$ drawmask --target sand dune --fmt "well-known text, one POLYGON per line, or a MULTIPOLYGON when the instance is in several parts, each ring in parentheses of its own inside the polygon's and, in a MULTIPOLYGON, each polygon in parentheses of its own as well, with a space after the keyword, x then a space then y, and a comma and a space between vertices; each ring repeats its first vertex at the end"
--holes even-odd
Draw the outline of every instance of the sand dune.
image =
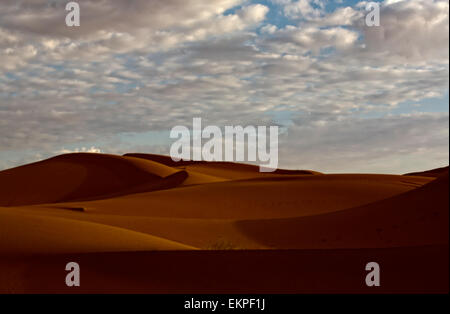
POLYGON ((11 254, 80 253, 87 252, 126 251, 161 250, 185 250, 194 248, 175 242, 130 230, 84 221, 55 217, 18 213, 9 208, 0 208, 0 255, 11 254))
POLYGON ((266 245, 278 248, 300 248, 304 249, 333 248, 373 248, 443 244, 448 244, 449 238, 449 197, 448 193, 449 183, 447 174, 417 189, 386 199, 366 205, 331 213, 306 217, 286 219, 242 221, 237 223, 241 231, 252 238, 266 245))
POLYGON ((421 172, 416 172, 405 174, 407 176, 416 176, 433 177, 433 178, 441 176, 449 173, 449 167, 447 166, 448 167, 443 167, 421 172))
POLYGON ((101 154, 77 153, 58 156, 46 160, 0 172, 0 206, 12 206, 59 202, 75 200, 91 199, 121 195, 136 192, 148 191, 173 187, 182 183, 187 176, 184 172, 151 161, 135 158, 101 154))
MULTIPOLYGON (((246 236, 239 230, 235 224, 235 220, 227 219, 196 219, 134 216, 122 215, 99 214, 68 210, 69 207, 62 208, 53 206, 40 206, 36 207, 21 207, 7 208, 11 211, 25 215, 28 215, 30 212, 44 220, 48 217, 55 217, 75 221, 90 222, 102 225, 111 226, 139 232, 180 243, 201 249, 265 249, 270 248, 246 236)), ((75 234, 69 237, 74 237, 79 236, 75 234)), ((50 224, 48 228, 53 228, 50 224)))
MULTIPOLYGON (((166 156, 139 154, 129 154, 125 156, 85 153, 74 153, 54 157, 46 160, 0 172, 0 206, 13 206, 65 202, 79 200, 87 200, 107 198, 135 193, 173 188, 180 185, 184 186, 226 181, 237 179, 260 177, 264 175, 260 173, 257 166, 227 163, 214 163, 210 165, 203 162, 181 162, 190 165, 186 167, 179 165, 166 156)), ((314 172, 300 171, 279 170, 277 174, 308 174, 314 172)))
MULTIPOLYGON (((247 219, 263 219, 259 222, 264 229, 267 219, 285 217, 301 217, 333 212, 368 203, 412 190, 431 179, 418 177, 362 175, 324 175, 320 176, 259 179, 227 182, 131 195, 110 199, 87 202, 63 203, 54 205, 50 204, 31 207, 17 207, 13 210, 26 214, 31 211, 36 215, 58 217, 93 222, 132 230, 167 239, 203 249, 225 248, 230 249, 261 249, 279 247, 284 248, 297 247, 289 241, 279 242, 275 247, 271 241, 262 241, 241 229, 239 221, 247 219)), ((273 235, 269 233, 269 237, 277 238, 282 230, 273 235)))
POLYGON ((242 179, 269 177, 276 175, 316 175, 322 173, 309 170, 294 170, 278 169, 273 172, 265 173, 259 171, 259 166, 255 165, 238 163, 222 162, 190 161, 183 161, 183 160, 176 162, 172 160, 170 156, 165 156, 150 154, 139 154, 125 154, 124 156, 136 157, 142 159, 154 161, 169 166, 184 169, 190 173, 201 174, 218 178, 231 180, 242 179))
POLYGON ((167 156, 143 154, 128 154, 124 156, 79 153, 64 155, 0 172, 0 236, 0 291, 43 292, 65 290, 53 269, 59 260, 75 259, 83 261, 84 273, 90 274, 84 291, 106 292, 109 287, 115 287, 113 292, 164 292, 271 292, 282 283, 284 292, 361 292, 360 278, 352 273, 359 264, 375 257, 390 267, 401 267, 403 258, 412 258, 427 269, 421 270, 418 282, 408 281, 407 270, 393 271, 388 275, 397 280, 386 285, 383 291, 443 291, 448 288, 448 281, 430 278, 446 271, 441 265, 448 265, 448 240, 449 232, 448 167, 407 175, 327 174, 306 170, 279 170, 274 173, 260 173, 257 166, 228 163, 187 162, 175 163, 167 156), (50 281, 44 290, 29 278, 40 279, 27 270, 38 265, 42 273, 46 273, 50 281), (115 261, 110 265, 121 265, 121 276, 108 269, 98 270, 106 264, 101 261, 112 256, 115 261), (211 284, 208 278, 214 269, 220 272, 218 285, 211 284), (258 279, 263 269, 270 269, 271 275, 266 283, 258 279), (315 284, 317 278, 325 282, 329 279, 328 290, 315 284), (343 268, 338 272, 323 272, 333 264, 343 268), (443 261, 438 266, 429 257, 443 261), (156 282, 141 276, 151 276, 156 282), (262 265, 256 272, 254 265, 262 265), (204 268, 212 263, 211 270, 204 268))
POLYGON ((429 182, 431 178, 384 175, 320 175, 318 176, 281 176, 266 178, 220 182, 138 194, 89 202, 77 202, 67 204, 76 207, 83 207, 91 213, 152 217, 214 219, 257 219, 280 218, 304 216, 335 211, 366 204, 414 189, 423 184, 429 182))

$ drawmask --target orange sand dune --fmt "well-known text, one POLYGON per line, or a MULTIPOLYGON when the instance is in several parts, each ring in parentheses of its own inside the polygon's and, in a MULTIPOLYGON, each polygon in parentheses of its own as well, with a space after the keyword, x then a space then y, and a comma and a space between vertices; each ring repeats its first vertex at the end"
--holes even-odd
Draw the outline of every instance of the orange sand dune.
POLYGON ((54 157, 46 160, 0 172, 0 206, 13 206, 46 203, 52 203, 75 200, 90 199, 168 188, 181 184, 187 177, 187 173, 154 162, 136 158, 101 154, 77 153, 54 157))
POLYGON ((394 175, 336 175, 302 176, 280 176, 265 178, 222 182, 185 187, 124 196, 120 197, 89 202, 78 202, 67 204, 67 206, 82 207, 91 213, 152 217, 216 219, 258 219, 279 218, 303 216, 335 211, 366 204, 414 189, 432 180, 431 178, 398 176, 394 175))
MULTIPOLYGON (((229 182, 139 194, 97 201, 40 205, 31 207, 15 207, 14 211, 26 214, 30 212, 37 215, 87 221, 128 229, 167 239, 203 249, 225 248, 230 249, 253 249, 274 248, 273 243, 261 241, 241 230, 239 220, 252 219, 263 219, 260 225, 265 226, 266 219, 273 218, 307 216, 342 210, 382 199, 411 190, 432 179, 419 177, 367 175, 324 175, 311 177, 291 176, 285 179, 279 177, 229 182)), ((276 245, 284 248, 297 246, 287 241, 276 245)))
POLYGON ((304 249, 333 248, 373 248, 426 245, 433 244, 449 244, 449 178, 447 174, 417 189, 386 199, 366 205, 336 212, 299 218, 264 220, 241 221, 237 223, 242 232, 263 244, 278 248, 300 248, 304 249))
POLYGON ((384 286, 378 292, 413 292, 448 291, 448 204, 448 168, 404 175, 340 174, 327 175, 311 171, 278 171, 274 173, 259 173, 258 167, 244 164, 195 162, 172 163, 170 157, 142 154, 120 156, 81 153, 64 155, 0 172, 0 207, 0 224, 0 292, 68 292, 60 276, 66 261, 71 260, 82 262, 84 287, 74 292, 262 292, 368 292, 360 282, 365 262, 375 260, 382 263, 384 286), (407 278, 413 270, 415 274, 415 282, 407 278))
MULTIPOLYGON (((102 214, 98 214, 72 210, 65 210, 72 207, 69 206, 61 207, 57 206, 36 206, 32 207, 24 207, 4 208, 4 210, 8 209, 12 212, 28 216, 31 212, 34 216, 39 216, 43 220, 49 217, 63 218, 67 220, 74 221, 88 222, 130 230, 173 241, 201 249, 266 249, 270 247, 261 244, 254 240, 247 237, 243 234, 239 230, 235 224, 235 220, 227 219, 198 219, 176 218, 166 218, 102 214)), ((48 228, 53 228, 50 224, 48 228)), ((29 240, 32 241, 31 234, 29 240)), ((71 237, 77 237, 77 235, 71 237)))
POLYGON ((154 161, 168 166, 182 168, 190 173, 191 171, 197 174, 201 174, 224 179, 240 179, 257 178, 278 175, 307 175, 322 174, 319 172, 308 170, 293 170, 277 169, 273 172, 263 173, 265 172, 260 172, 259 166, 249 164, 225 162, 188 161, 181 160, 177 162, 173 161, 170 156, 164 156, 152 154, 139 154, 136 153, 132 154, 126 154, 123 156, 130 156, 154 161))
POLYGON ((447 166, 448 167, 443 167, 430 170, 421 172, 415 172, 406 174, 404 175, 411 176, 415 176, 434 177, 438 177, 449 173, 449 167, 447 166))
POLYGON ((203 184, 218 182, 231 181, 228 178, 215 176, 189 169, 189 170, 184 169, 184 170, 188 175, 181 185, 181 186, 185 186, 203 184))
POLYGON ((188 246, 135 231, 89 222, 62 218, 19 213, 15 212, 10 208, 0 208, 0 255, 8 254, 53 253, 71 253, 117 251, 167 250, 194 249, 188 246))

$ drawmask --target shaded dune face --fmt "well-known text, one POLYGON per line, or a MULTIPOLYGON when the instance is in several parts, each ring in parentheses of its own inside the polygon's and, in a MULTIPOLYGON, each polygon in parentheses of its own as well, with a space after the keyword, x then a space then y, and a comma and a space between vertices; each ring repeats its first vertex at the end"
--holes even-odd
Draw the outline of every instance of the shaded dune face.
POLYGON ((104 224, 65 218, 35 215, 31 213, 21 213, 0 211, 0 256, 7 254, 45 254, 68 253, 99 252, 116 251, 114 252, 131 251, 180 250, 190 250, 195 248, 186 245, 151 235, 127 229, 104 224))
POLYGON ((447 166, 448 167, 443 167, 430 170, 421 172, 416 172, 405 174, 407 176, 416 176, 431 177, 435 178, 449 174, 449 167, 447 166))
POLYGON ((145 217, 185 218, 206 219, 264 219, 316 215, 321 213, 342 210, 376 201, 417 188, 431 179, 383 175, 321 175, 319 176, 295 176, 262 178, 211 183, 161 191, 157 191, 95 201, 89 203, 71 204, 75 206, 84 206, 92 213, 136 216, 145 217))
MULTIPOLYGON (((66 231, 60 228, 61 220, 46 219, 52 217, 63 218, 70 221, 90 222, 138 232, 197 248, 209 250, 295 248, 300 248, 305 244, 290 235, 296 232, 296 217, 317 216, 329 212, 345 211, 346 209, 374 202, 415 189, 432 180, 428 178, 384 175, 321 175, 319 176, 296 176, 263 178, 200 184, 189 187, 181 187, 159 191, 148 192, 92 201, 75 202, 6 208, 0 208, 0 216, 3 211, 12 215, 1 216, 6 225, 21 225, 18 221, 31 221, 28 225, 32 225, 34 221, 30 215, 40 217, 41 224, 46 227, 39 230, 31 228, 22 233, 22 252, 26 252, 26 243, 34 243, 36 238, 42 237, 42 232, 55 232, 55 239, 65 238, 70 242, 64 246, 62 242, 54 243, 51 237, 41 242, 43 249, 47 246, 67 250, 72 248, 72 244, 83 240, 84 234, 66 231), (255 220, 255 224, 267 233, 268 242, 252 234, 246 229, 242 229, 240 221, 255 220), (267 222, 276 218, 287 218, 295 223, 291 226, 282 225, 279 229, 275 223, 267 226, 267 222), (21 219, 12 220, 15 215, 24 215, 21 219)), ((101 238, 103 228, 89 230, 90 236, 96 237, 96 231, 101 238)), ((357 221, 349 220, 345 228, 352 228, 357 221)), ((132 243, 121 247, 122 251, 132 247, 132 243)), ((9 230, 9 235, 14 234, 14 228, 9 230)), ((111 241, 115 242, 116 236, 111 236, 111 241)), ((309 245, 316 245, 314 238, 309 245)), ((324 223, 325 230, 330 227, 324 223)), ((123 237, 119 232, 116 237, 123 237)))
POLYGON ((297 218, 241 221, 236 223, 240 231, 252 239, 268 246, 279 248, 300 248, 304 249, 335 248, 374 248, 444 244, 449 245, 449 178, 448 173, 419 188, 382 200, 365 205, 336 212, 297 218))
POLYGON ((87 200, 110 197, 133 193, 171 188, 179 185, 188 177, 186 172, 168 167, 158 163, 130 157, 125 157, 101 154, 80 153, 57 156, 46 160, 0 172, 0 206, 13 206, 63 202, 79 200, 87 200))
POLYGON ((17 206, 78 201, 85 201, 110 198, 124 195, 175 188, 181 185, 193 185, 232 180, 284 174, 303 174, 308 175, 317 173, 310 171, 302 171, 279 170, 270 174, 259 173, 259 166, 223 162, 213 163, 198 161, 175 163, 170 157, 147 154, 129 154, 122 156, 87 153, 74 153, 54 157, 46 160, 6 170, 0 172, 0 206, 17 206))

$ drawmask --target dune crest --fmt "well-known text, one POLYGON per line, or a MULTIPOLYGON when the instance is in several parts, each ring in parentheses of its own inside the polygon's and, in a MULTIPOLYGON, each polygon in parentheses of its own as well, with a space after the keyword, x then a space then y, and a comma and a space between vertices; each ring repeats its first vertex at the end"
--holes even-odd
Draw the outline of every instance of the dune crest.
POLYGON ((437 178, 438 177, 449 173, 449 166, 447 166, 445 167, 437 168, 430 170, 420 172, 416 172, 410 173, 405 174, 405 176, 420 176, 437 178))
POLYGON ((260 171, 260 167, 256 165, 233 162, 224 162, 220 161, 216 162, 196 161, 191 160, 187 161, 181 160, 177 162, 173 161, 170 156, 165 156, 152 154, 130 153, 123 156, 134 157, 154 161, 168 166, 183 169, 196 175, 201 174, 204 176, 209 176, 215 178, 212 181, 217 183, 217 179, 228 180, 233 180, 254 178, 269 177, 276 175, 314 175, 321 174, 320 172, 308 170, 297 170, 277 169, 273 172, 265 173, 260 171))
POLYGON ((71 219, 30 214, 17 213, 8 208, 4 209, 0 208, 0 255, 9 254, 34 254, 67 253, 103 252, 114 251, 118 252, 125 251, 172 250, 192 250, 194 247, 146 234, 127 229, 96 223, 71 219))
POLYGON ((74 153, 54 157, 46 160, 6 170, 0 172, 0 206, 14 206, 64 202, 79 200, 90 200, 140 192, 171 188, 180 185, 187 177, 187 173, 181 170, 168 167, 161 164, 136 158, 103 154, 85 153, 74 153))
POLYGON ((446 174, 419 188, 376 202, 340 211, 305 217, 282 219, 256 220, 240 221, 235 223, 241 231, 254 240, 266 245, 278 248, 296 248, 307 249, 330 248, 375 248, 430 245, 448 245, 449 241, 449 176, 446 174))

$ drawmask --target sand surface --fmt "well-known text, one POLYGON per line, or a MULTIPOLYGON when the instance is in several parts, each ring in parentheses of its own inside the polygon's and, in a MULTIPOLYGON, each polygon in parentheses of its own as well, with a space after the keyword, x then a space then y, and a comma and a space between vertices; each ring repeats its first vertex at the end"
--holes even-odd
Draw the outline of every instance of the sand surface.
POLYGON ((350 264, 374 258, 386 261, 394 277, 405 282, 392 280, 384 291, 399 292, 412 292, 448 291, 448 244, 449 228, 448 167, 404 175, 362 174, 326 174, 309 170, 278 170, 273 173, 260 173, 257 166, 231 163, 184 162, 176 163, 166 156, 140 154, 114 155, 78 153, 64 155, 0 172, 0 292, 29 292, 44 291, 59 292, 65 290, 57 280, 59 273, 52 269, 68 258, 83 260, 90 277, 83 291, 144 292, 199 292, 212 290, 224 292, 309 292, 327 292, 340 290, 335 280, 347 274, 340 291, 367 292, 362 285, 356 285, 356 278, 349 265, 343 266, 342 258, 348 260, 350 264), (416 256, 415 265, 423 270, 416 284, 404 279, 408 268, 396 273, 393 269, 409 256, 416 256), (48 273, 48 285, 38 286, 28 274, 33 263, 41 268, 40 277, 48 273), (287 280, 283 283, 272 277, 264 285, 257 275, 265 269, 287 280), (214 285, 207 281, 213 271, 203 263, 213 263, 220 279, 214 285), (146 277, 139 278, 136 260, 140 265, 147 261, 146 277), (333 262, 342 266, 342 271, 333 273, 323 269, 333 262), (102 273, 99 261, 108 256, 114 259, 102 273), (250 281, 232 281, 232 268, 250 281), (434 266, 430 257, 446 260, 447 270, 441 267, 442 260, 434 266), (189 269, 198 274, 198 280, 190 281, 189 269), (121 268, 122 275, 113 273, 111 264, 121 268), (303 279, 303 283, 292 283, 289 278, 303 279), (447 271, 447 277, 440 277, 436 274, 447 271), (321 287, 319 278, 328 284, 321 287), (259 269, 250 269, 257 262, 259 269))

